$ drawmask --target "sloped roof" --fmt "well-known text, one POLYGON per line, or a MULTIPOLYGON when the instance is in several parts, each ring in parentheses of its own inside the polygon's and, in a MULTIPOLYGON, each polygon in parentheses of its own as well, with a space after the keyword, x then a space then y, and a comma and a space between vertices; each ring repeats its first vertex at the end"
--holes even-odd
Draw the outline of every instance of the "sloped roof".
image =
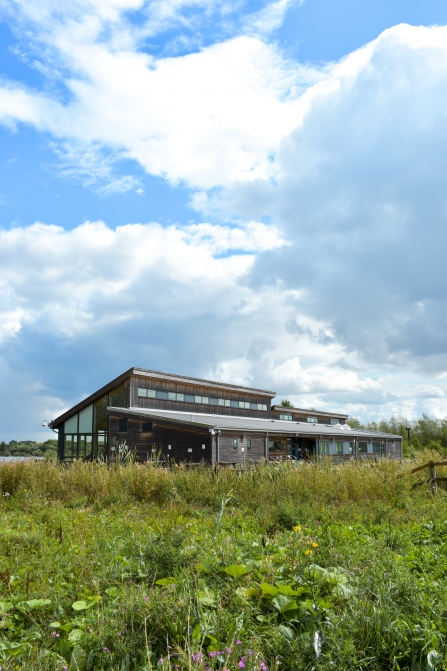
POLYGON ((347 425, 327 425, 272 419, 264 419, 226 415, 215 415, 207 413, 197 413, 135 407, 131 408, 119 408, 109 407, 107 412, 137 418, 144 420, 149 419, 156 421, 193 428, 211 430, 248 431, 290 436, 305 436, 318 438, 320 436, 352 440, 356 437, 368 439, 379 438, 402 438, 397 435, 365 430, 352 429, 347 425))

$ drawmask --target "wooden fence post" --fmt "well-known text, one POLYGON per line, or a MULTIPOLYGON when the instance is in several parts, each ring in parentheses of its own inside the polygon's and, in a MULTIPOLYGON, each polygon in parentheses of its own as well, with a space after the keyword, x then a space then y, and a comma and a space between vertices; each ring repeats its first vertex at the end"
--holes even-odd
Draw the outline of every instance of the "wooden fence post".
POLYGON ((436 476, 436 471, 435 462, 431 461, 430 464, 429 470, 430 476, 430 482, 431 490, 433 494, 435 493, 437 489, 436 476))

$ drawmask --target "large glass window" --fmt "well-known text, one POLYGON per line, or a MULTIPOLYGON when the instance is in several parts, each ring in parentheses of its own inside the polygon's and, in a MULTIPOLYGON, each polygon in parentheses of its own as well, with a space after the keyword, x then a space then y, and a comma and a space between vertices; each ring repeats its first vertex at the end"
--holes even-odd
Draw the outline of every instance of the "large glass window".
POLYGON ((94 404, 90 405, 79 413, 79 433, 91 433, 93 429, 93 405, 94 404))
POLYGON ((380 454, 384 452, 384 443, 382 442, 374 442, 372 443, 373 453, 380 454))
POLYGON ((77 435, 65 435, 64 454, 64 459, 73 459, 77 458, 77 435))
POLYGON ((318 419, 319 418, 315 417, 308 416, 307 418, 307 422, 312 423, 318 423, 318 419))
POLYGON ((111 391, 109 395, 109 405, 113 407, 124 407, 125 403, 125 398, 124 385, 121 386, 111 391))
POLYGON ((336 441, 336 450, 337 454, 343 454, 343 441, 336 441))
POLYGON ((292 421, 293 418, 291 414, 280 414, 280 420, 292 421))
POLYGON ((367 452, 368 443, 366 442, 361 441, 360 443, 359 441, 359 453, 364 454, 368 453, 367 452))
POLYGON ((335 418, 331 418, 330 420, 330 424, 332 425, 336 425, 339 424, 339 420, 335 418))
POLYGON ((321 449, 320 451, 321 455, 325 455, 325 456, 329 455, 329 442, 327 441, 321 441, 320 446, 321 444, 321 449))
POLYGON ((78 431, 78 414, 76 414, 64 422, 64 433, 66 434, 70 434, 77 433, 78 431))
POLYGON ((80 435, 78 442, 78 458, 85 459, 91 459, 92 455, 92 434, 88 435, 80 435))

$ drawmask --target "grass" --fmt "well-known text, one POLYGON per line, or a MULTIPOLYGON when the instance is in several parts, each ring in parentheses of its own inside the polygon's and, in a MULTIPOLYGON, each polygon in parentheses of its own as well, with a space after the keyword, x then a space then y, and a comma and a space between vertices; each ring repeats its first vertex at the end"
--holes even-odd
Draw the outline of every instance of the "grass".
MULTIPOLYGON (((426 486, 411 489, 421 474, 409 475, 412 465, 388 461, 337 466, 326 460, 320 463, 261 465, 244 470, 178 467, 168 471, 149 465, 113 466, 79 463, 66 467, 51 462, 0 464, 0 666, 5 669, 137 671, 216 670, 376 670, 446 669, 447 599, 447 494, 441 488, 434 497, 426 486)), ((420 454, 421 464, 432 455, 420 454)))

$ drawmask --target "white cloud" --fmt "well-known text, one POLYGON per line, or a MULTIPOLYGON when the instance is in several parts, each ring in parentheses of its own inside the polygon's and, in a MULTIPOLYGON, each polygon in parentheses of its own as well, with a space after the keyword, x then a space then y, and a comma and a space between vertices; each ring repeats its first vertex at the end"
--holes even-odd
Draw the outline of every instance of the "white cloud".
POLYGON ((203 314, 218 300, 220 312, 231 310, 249 290, 235 292, 236 282, 246 274, 257 251, 280 247, 284 242, 272 228, 254 221, 245 227, 213 227, 208 224, 163 228, 157 223, 125 225, 112 230, 102 222, 87 222, 71 230, 39 223, 29 227, 0 231, 0 261, 2 268, 0 294, 6 309, 0 316, 1 331, 5 337, 16 334, 25 322, 38 330, 58 332, 70 337, 94 330, 117 321, 136 319, 142 314, 189 316, 203 314), (16 304, 21 308, 12 311, 10 306, 16 304))

